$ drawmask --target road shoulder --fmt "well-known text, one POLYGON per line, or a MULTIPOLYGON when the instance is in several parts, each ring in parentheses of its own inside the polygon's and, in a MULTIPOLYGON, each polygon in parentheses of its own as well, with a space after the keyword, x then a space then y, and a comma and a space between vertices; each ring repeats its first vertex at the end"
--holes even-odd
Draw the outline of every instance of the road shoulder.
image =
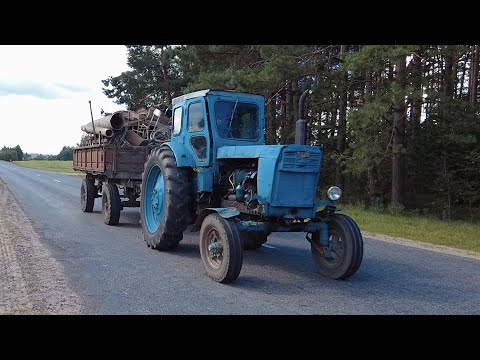
POLYGON ((403 238, 387 236, 388 235, 375 234, 361 231, 364 237, 376 240, 410 247, 440 253, 451 255, 480 260, 480 254, 476 252, 454 248, 442 245, 438 245, 427 243, 417 241, 403 238))
POLYGON ((62 266, 51 255, 48 249, 42 244, 29 219, 0 177, 0 314, 78 314, 82 311, 80 297, 69 288, 62 266))

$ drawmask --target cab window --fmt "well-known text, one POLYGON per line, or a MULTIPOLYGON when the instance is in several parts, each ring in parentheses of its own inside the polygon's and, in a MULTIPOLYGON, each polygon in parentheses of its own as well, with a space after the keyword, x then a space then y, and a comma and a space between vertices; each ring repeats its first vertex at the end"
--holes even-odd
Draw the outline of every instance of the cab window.
POLYGON ((182 118, 182 112, 183 108, 181 106, 174 109, 173 120, 173 126, 174 124, 173 133, 174 135, 179 134, 181 130, 182 118))

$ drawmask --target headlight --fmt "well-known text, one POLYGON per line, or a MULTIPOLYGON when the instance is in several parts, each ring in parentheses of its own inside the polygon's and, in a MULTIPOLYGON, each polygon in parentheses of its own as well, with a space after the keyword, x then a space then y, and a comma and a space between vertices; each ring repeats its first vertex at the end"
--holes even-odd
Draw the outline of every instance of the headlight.
POLYGON ((335 201, 339 200, 341 197, 342 193, 341 189, 337 186, 331 186, 327 191, 327 195, 330 200, 335 201))

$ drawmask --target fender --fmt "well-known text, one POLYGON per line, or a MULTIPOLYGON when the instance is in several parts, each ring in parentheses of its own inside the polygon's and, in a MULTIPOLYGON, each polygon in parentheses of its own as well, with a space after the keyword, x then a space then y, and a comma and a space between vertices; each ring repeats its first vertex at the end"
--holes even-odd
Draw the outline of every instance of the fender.
POLYGON ((205 217, 212 213, 217 213, 224 218, 231 218, 239 215, 241 213, 236 208, 232 207, 227 207, 229 208, 210 208, 202 209, 195 222, 191 229, 191 232, 195 232, 200 230, 201 226, 202 223, 205 217))
POLYGON ((167 143, 162 144, 162 146, 167 146, 171 149, 174 154, 176 162, 178 167, 193 167, 196 165, 192 156, 182 144, 170 142, 165 142, 167 143))

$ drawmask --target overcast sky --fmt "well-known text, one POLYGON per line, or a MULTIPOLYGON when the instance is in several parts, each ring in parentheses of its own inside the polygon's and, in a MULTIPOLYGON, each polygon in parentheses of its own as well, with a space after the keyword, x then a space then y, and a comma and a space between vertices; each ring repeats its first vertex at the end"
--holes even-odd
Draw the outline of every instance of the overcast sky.
POLYGON ((90 113, 88 99, 92 101, 93 115, 95 119, 100 118, 100 109, 110 112, 126 108, 116 104, 102 93, 102 80, 128 70, 126 46, 120 45, 103 45, 85 46, 81 45, 63 46, 48 46, 44 45, 28 46, 23 45, 13 46, 0 45, 0 148, 4 146, 11 147, 20 145, 23 151, 29 153, 58 154, 64 145, 75 146, 80 140, 82 133, 80 127, 90 121, 90 113))

